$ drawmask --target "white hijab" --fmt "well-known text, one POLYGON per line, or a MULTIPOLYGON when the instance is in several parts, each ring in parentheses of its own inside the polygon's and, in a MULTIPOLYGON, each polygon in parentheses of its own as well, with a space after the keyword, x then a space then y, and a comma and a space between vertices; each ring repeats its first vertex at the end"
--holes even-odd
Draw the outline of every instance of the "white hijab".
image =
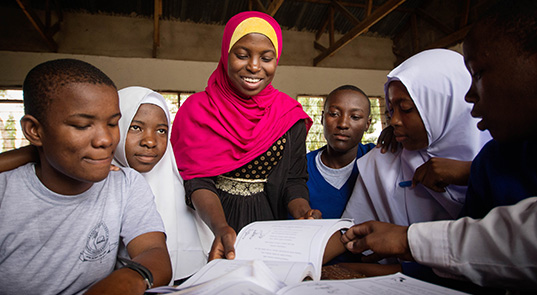
MULTIPOLYGON (((157 208, 164 222, 167 238, 167 245, 171 260, 174 280, 186 277, 192 274, 207 263, 207 254, 213 238, 212 234, 193 210, 188 207, 185 202, 185 193, 182 179, 178 171, 173 152, 169 139, 170 129, 168 135, 168 145, 165 153, 159 162, 155 165, 151 171, 142 174, 149 184, 155 197, 157 208), (209 240, 209 244, 204 243, 205 249, 202 245, 201 238, 209 240)), ((120 140, 115 152, 114 164, 124 167, 129 167, 125 153, 125 146, 127 134, 132 121, 137 112, 140 105, 147 103, 156 105, 165 111, 169 127, 171 125, 170 114, 164 98, 158 92, 142 87, 128 87, 118 91, 122 117, 119 121, 120 135, 120 140)))
POLYGON ((457 218, 465 199, 467 186, 448 185, 445 193, 437 193, 421 185, 412 188, 399 186, 399 182, 411 180, 416 169, 433 157, 447 158, 464 161, 471 161, 487 141, 491 139, 489 133, 480 132, 476 127, 478 120, 470 117, 471 105, 463 100, 471 84, 471 76, 465 67, 462 55, 453 51, 444 49, 432 49, 417 54, 407 60, 390 72, 385 87, 386 101, 389 102, 388 87, 392 81, 402 81, 414 102, 426 128, 429 145, 426 149, 411 151, 404 149, 395 154, 388 152, 382 155, 379 149, 375 149, 357 161, 360 174, 343 216, 354 218, 357 223, 369 220, 378 220, 403 225, 408 225, 417 222, 457 218))

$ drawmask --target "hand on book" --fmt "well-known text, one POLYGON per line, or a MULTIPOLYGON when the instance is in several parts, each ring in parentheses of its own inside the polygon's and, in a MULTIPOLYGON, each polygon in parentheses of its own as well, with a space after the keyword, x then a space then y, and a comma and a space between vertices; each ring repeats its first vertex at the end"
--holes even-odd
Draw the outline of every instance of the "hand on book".
POLYGON ((408 226, 401 226, 383 222, 375 221, 369 221, 364 223, 352 226, 341 238, 347 249, 353 253, 361 253, 367 250, 373 251, 373 254, 361 258, 365 262, 374 262, 389 257, 395 257, 410 261, 414 261, 410 251, 407 236, 408 226))
POLYGON ((302 217, 296 218, 299 219, 322 219, 322 214, 320 210, 314 209, 309 209, 302 217))
POLYGON ((214 239, 208 259, 210 261, 216 259, 235 259, 235 250, 234 246, 236 238, 236 234, 232 227, 225 225, 217 230, 215 234, 215 239, 214 239))

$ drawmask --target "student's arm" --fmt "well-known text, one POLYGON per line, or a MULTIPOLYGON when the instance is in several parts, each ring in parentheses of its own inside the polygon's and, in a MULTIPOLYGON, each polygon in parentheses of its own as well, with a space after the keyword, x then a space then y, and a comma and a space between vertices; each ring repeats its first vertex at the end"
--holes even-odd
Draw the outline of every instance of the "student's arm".
POLYGON ((327 263, 338 256, 342 254, 346 251, 345 246, 341 241, 341 237, 342 235, 340 231, 338 231, 332 235, 328 241, 326 245, 324 255, 323 253, 323 258, 322 263, 323 265, 327 263))
POLYGON ((471 161, 461 161, 443 158, 433 157, 416 169, 412 180, 413 184, 412 185, 413 187, 420 183, 434 191, 439 192, 444 192, 446 186, 451 184, 468 186, 469 175, 470 176, 471 161))
POLYGON ((38 162, 39 158, 37 150, 34 145, 29 145, 16 149, 7 151, 0 154, 0 172, 4 172, 10 170, 12 170, 18 167, 26 164, 30 162, 38 162))
POLYGON ((207 189, 197 189, 191 195, 191 200, 194 207, 202 219, 209 227, 215 236, 215 238, 209 256, 209 260, 222 258, 231 259, 235 259, 235 252, 234 245, 236 238, 236 232, 227 223, 224 211, 219 198, 215 193, 207 189))
POLYGON ((410 226, 408 233, 408 241, 413 256, 418 263, 432 267, 438 275, 454 277, 464 277, 469 280, 480 285, 505 288, 533 290, 537 289, 537 227, 537 197, 532 197, 521 201, 514 205, 497 207, 493 209, 482 219, 462 218, 457 220, 416 223, 410 226))
MULTIPOLYGON (((127 246, 128 253, 132 260, 146 267, 153 274, 153 286, 159 286, 166 285, 171 281, 172 273, 170 259, 166 246, 164 233, 160 232, 149 232, 141 235, 133 239, 127 246)), ((98 282, 89 289, 85 294, 143 294, 147 288, 144 278, 137 272, 129 268, 120 268, 102 280, 98 282)))

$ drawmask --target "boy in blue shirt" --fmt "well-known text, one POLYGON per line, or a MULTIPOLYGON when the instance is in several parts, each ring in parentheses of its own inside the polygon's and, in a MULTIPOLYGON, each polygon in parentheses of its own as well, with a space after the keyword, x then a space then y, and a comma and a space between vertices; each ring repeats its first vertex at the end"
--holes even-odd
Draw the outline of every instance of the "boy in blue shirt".
POLYGON ((376 146, 372 142, 365 145, 361 143, 364 132, 368 130, 371 123, 370 113, 371 109, 369 98, 363 91, 353 85, 344 85, 337 88, 330 93, 325 101, 321 119, 324 134, 328 145, 307 154, 307 163, 309 178, 307 183, 309 191, 311 208, 321 210, 323 218, 340 218, 354 187, 358 174, 358 170, 355 161, 376 146))

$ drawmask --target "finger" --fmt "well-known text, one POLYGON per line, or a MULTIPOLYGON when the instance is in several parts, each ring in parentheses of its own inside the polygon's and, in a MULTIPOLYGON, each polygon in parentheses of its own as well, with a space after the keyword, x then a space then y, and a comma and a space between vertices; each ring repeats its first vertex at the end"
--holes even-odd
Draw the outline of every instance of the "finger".
POLYGON ((368 234, 369 232, 368 223, 364 223, 356 225, 355 225, 350 228, 342 235, 341 240, 343 243, 347 243, 354 240, 362 237, 368 234))
POLYGON ((369 247, 366 245, 365 240, 365 239, 360 237, 353 240, 346 244, 345 245, 346 248, 351 252, 355 254, 359 254, 367 250, 369 250, 369 247))
POLYGON ((313 219, 322 219, 322 212, 319 210, 315 209, 312 211, 312 215, 313 219))
POLYGON ((221 249, 221 245, 215 238, 215 241, 214 241, 210 251, 209 254, 208 261, 211 261, 215 259, 221 259, 225 258, 224 255, 223 251, 221 249))
POLYGON ((235 239, 236 237, 233 235, 226 235, 224 236, 223 236, 222 240, 224 247, 225 258, 228 259, 234 259, 235 257, 235 251, 234 247, 235 239))

